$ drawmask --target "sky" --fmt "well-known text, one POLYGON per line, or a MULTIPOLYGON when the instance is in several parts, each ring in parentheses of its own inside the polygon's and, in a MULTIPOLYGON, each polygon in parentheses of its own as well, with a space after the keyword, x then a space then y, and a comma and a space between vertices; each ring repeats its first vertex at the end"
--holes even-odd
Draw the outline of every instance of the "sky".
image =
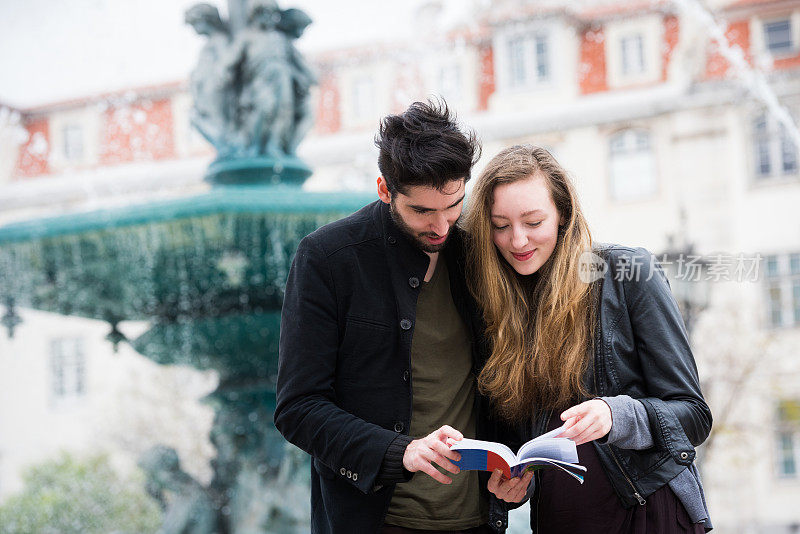
MULTIPOLYGON (((185 78, 194 66, 204 40, 183 22, 184 11, 197 0, 0 0, 0 103, 23 108, 132 87, 178 81, 185 78)), ((408 39, 413 33, 414 13, 426 0, 296 0, 279 2, 282 8, 298 7, 306 11, 314 22, 297 44, 302 51, 310 52, 378 41, 408 39)), ((445 12, 451 21, 466 16, 465 5, 482 0, 445 0, 445 12)), ((224 12, 228 9, 226 0, 209 0, 224 12)))

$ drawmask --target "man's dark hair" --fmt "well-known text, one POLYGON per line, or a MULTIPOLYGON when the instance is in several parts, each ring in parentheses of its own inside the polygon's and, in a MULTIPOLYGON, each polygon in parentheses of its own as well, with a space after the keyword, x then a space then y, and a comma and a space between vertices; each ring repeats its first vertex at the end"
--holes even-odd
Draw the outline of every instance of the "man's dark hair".
POLYGON ((379 150, 378 166, 390 192, 394 194, 398 192, 403 193, 411 186, 424 186, 443 189, 449 181, 463 178, 469 181, 472 167, 480 157, 480 145, 473 131, 462 132, 457 125, 455 115, 451 113, 444 99, 434 99, 427 102, 414 102, 403 114, 386 116, 382 119, 379 132, 374 141, 379 150))

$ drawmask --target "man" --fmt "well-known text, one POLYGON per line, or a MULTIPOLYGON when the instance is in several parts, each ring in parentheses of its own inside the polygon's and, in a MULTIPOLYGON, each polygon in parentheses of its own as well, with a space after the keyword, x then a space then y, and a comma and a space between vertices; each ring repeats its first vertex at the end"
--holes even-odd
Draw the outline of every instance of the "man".
MULTIPOLYGON (((484 477, 481 483, 476 472, 459 473, 451 461, 460 457, 447 443, 468 436, 496 440, 494 426, 487 423, 484 399, 475 394, 475 377, 482 362, 476 344, 480 321, 464 283, 463 237, 455 225, 461 213, 466 183, 480 151, 474 136, 462 134, 444 103, 414 103, 403 114, 384 118, 376 141, 379 151, 378 201, 346 218, 323 227, 303 239, 298 248, 287 284, 282 317, 275 425, 286 438, 312 455, 312 533, 398 533, 414 529, 439 532, 488 532, 487 521, 496 531, 505 531, 508 515, 495 499, 490 513, 484 477)), ((531 477, 502 482, 496 472, 488 485, 498 497, 519 502, 531 477)))

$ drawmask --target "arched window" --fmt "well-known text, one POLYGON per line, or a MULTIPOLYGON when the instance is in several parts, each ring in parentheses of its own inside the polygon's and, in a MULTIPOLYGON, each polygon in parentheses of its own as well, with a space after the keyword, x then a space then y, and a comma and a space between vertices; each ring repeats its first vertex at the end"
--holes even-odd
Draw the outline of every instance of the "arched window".
POLYGON ((610 195, 612 199, 622 201, 630 201, 646 199, 654 196, 657 191, 657 185, 656 168, 650 133, 644 130, 629 129, 617 133, 612 136, 609 143, 610 153, 610 195))

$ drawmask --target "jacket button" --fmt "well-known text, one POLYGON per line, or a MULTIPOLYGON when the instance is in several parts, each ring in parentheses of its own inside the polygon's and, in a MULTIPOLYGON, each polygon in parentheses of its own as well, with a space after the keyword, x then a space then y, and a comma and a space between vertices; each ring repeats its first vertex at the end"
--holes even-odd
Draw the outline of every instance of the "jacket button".
POLYGON ((416 288, 419 287, 420 283, 419 279, 416 277, 412 277, 410 278, 409 279, 409 284, 412 288, 416 288))
POLYGON ((401 329, 406 330, 406 331, 412 328, 412 322, 408 319, 402 319, 400 323, 400 325, 401 329))
POLYGON ((392 245, 395 245, 397 241, 395 237, 393 236, 389 236, 387 239, 388 243, 392 245))
POLYGON ((685 460, 689 458, 689 453, 685 452, 681 452, 680 455, 681 459, 685 460))
POLYGON ((340 473, 343 477, 346 473, 346 472, 345 468, 342 467, 340 470, 340 473))
POLYGON ((407 382, 408 382, 410 375, 409 371, 407 370, 405 370, 403 374, 403 380, 407 382))
POLYGON ((396 422, 394 426, 394 431, 398 433, 402 432, 404 428, 404 426, 402 422, 396 422))

